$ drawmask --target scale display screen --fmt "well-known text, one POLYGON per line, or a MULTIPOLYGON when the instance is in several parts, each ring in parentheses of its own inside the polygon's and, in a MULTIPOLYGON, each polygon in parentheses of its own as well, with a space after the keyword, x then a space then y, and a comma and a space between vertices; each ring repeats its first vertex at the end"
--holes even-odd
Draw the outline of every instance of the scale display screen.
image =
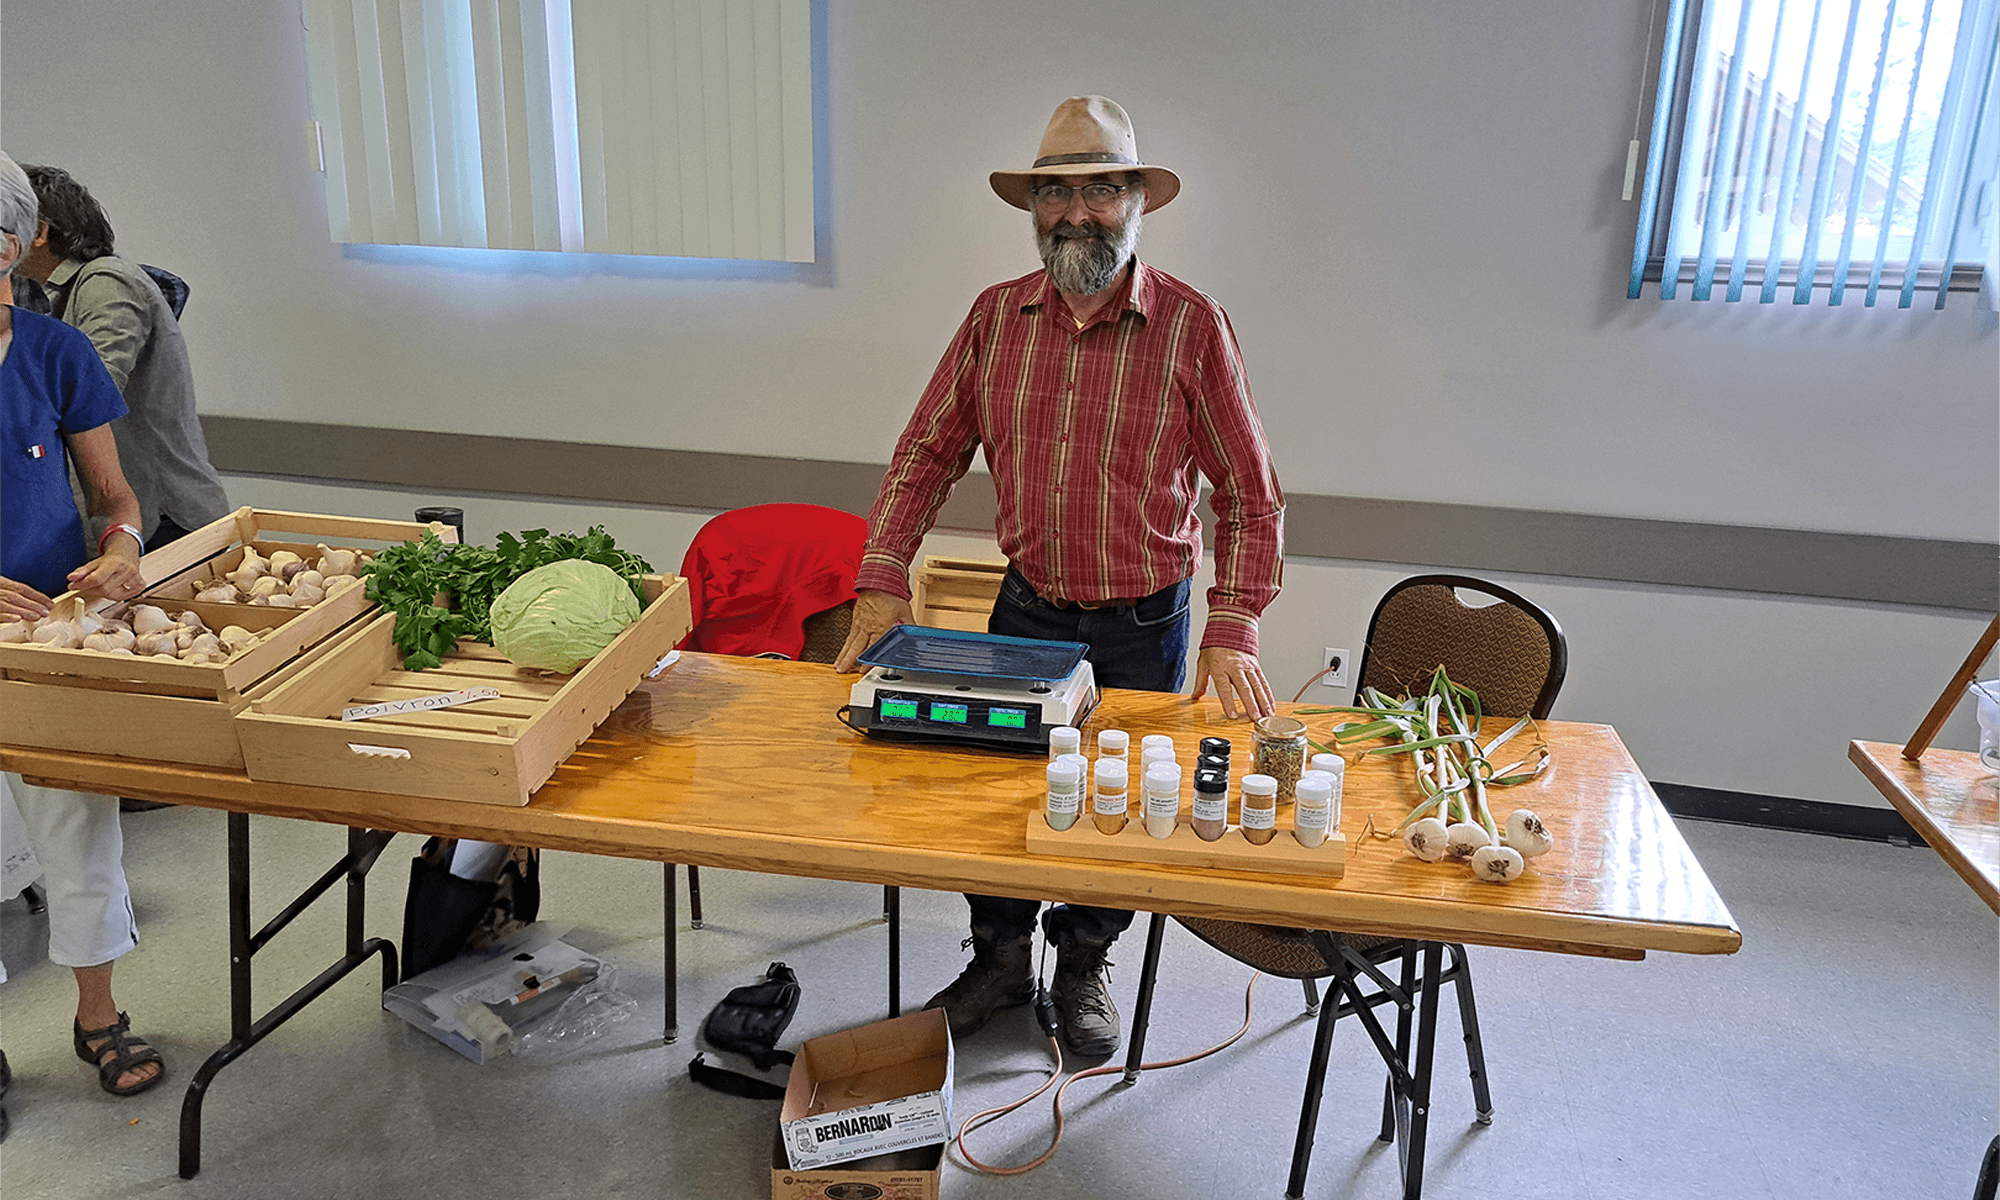
POLYGON ((1037 740, 1043 735, 1041 707, 1011 701, 974 697, 946 700, 930 696, 882 691, 876 694, 872 724, 880 728, 917 732, 928 731, 947 736, 958 735, 997 737, 1011 742, 1037 740))

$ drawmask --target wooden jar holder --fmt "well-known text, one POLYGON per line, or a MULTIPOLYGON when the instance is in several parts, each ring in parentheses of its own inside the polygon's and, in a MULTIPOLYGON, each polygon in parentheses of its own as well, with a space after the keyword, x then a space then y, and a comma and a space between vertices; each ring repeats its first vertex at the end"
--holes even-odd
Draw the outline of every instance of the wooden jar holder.
POLYGON ((1335 829, 1319 847, 1303 846, 1289 827, 1279 828, 1270 842, 1260 845, 1247 841, 1237 825, 1228 825, 1219 839, 1209 842, 1196 835, 1185 814, 1169 838, 1154 838, 1145 831, 1143 820, 1134 816, 1118 834, 1106 835, 1097 830, 1086 811, 1068 831, 1052 830, 1040 809, 1028 816, 1025 846, 1030 853, 1106 861, 1148 862, 1239 871, 1338 878, 1343 875, 1347 840, 1335 829))

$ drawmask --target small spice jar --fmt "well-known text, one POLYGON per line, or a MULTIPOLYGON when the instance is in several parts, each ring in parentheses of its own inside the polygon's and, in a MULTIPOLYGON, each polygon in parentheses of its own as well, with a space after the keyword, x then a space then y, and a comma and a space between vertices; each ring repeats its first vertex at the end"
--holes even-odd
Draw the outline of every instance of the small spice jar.
POLYGON ((1126 766, 1122 758, 1100 757, 1095 767, 1094 777, 1095 783, 1092 805, 1093 823, 1100 832, 1109 835, 1119 833, 1127 823, 1128 801, 1128 786, 1126 766))
POLYGON ((1046 795, 1045 818, 1050 827, 1059 831, 1071 829, 1080 814, 1082 795, 1082 773, 1076 756, 1065 755, 1049 763, 1046 769, 1046 795))
POLYGON ((1156 734, 1142 736, 1140 743, 1142 755, 1147 750, 1158 748, 1164 748, 1171 753, 1175 748, 1175 744, 1171 735, 1156 734))
POLYGON ((1239 817, 1239 826, 1246 840, 1254 844, 1262 845, 1271 841, 1275 834, 1278 781, 1275 777, 1261 773, 1252 773, 1243 777, 1239 817))
POLYGON ((1081 748, 1081 732, 1077 728, 1068 726, 1058 726, 1050 729, 1049 734, 1050 760, 1055 760, 1063 755, 1079 753, 1081 748))
POLYGON ((1106 729, 1099 732, 1097 736, 1098 760, 1113 759, 1129 766, 1129 736, 1125 731, 1114 729, 1106 729))
POLYGON ((1293 797, 1294 786, 1305 765, 1307 746, 1306 726, 1303 722, 1288 716, 1270 716, 1258 720, 1252 725, 1255 748, 1255 772, 1272 777, 1277 783, 1278 800, 1289 802, 1293 797))
POLYGON ((1207 841, 1216 841, 1224 833, 1227 822, 1227 800, 1228 778, 1226 771, 1201 770, 1195 774, 1191 825, 1197 836, 1207 841))
POLYGON ((1296 782, 1293 829, 1296 840, 1306 847, 1317 847, 1325 841, 1328 834, 1330 817, 1331 775, 1318 771, 1308 771, 1296 782))
POLYGON ((1319 753, 1311 757, 1308 769, 1325 772, 1330 778, 1331 782, 1329 833, 1339 828, 1346 762, 1341 755, 1333 753, 1319 753))
POLYGON ((1175 756, 1175 752, 1172 746, 1149 745, 1142 748, 1140 756, 1139 771, 1143 779, 1145 772, 1155 765, 1178 765, 1175 756))
POLYGON ((1218 757, 1226 763, 1231 755, 1231 743, 1227 738, 1209 737, 1200 740, 1198 747, 1198 755, 1218 757))
POLYGON ((1153 764, 1146 769, 1142 780, 1145 792, 1144 809, 1144 827, 1149 836, 1162 839, 1170 837, 1177 826, 1180 798, 1181 770, 1176 763, 1166 762, 1153 764))

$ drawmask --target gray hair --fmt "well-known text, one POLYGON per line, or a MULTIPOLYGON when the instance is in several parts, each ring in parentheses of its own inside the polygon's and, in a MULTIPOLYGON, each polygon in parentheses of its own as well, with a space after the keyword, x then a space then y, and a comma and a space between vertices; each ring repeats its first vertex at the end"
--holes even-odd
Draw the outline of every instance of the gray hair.
POLYGON ((0 273, 0 279, 11 273, 25 257, 29 246, 38 231, 39 221, 39 207, 35 192, 25 172, 10 156, 0 151, 0 234, 11 234, 19 240, 14 257, 0 273))

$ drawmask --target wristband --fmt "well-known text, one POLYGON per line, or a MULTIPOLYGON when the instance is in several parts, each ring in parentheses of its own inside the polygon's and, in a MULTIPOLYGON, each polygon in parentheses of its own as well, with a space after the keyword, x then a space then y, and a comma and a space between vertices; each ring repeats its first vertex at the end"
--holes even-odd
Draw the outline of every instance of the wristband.
POLYGON ((139 546, 142 553, 144 552, 144 539, 140 530, 132 525, 123 523, 116 523, 107 527, 99 537, 97 547, 100 556, 104 555, 104 545, 111 535, 122 532, 130 535, 139 546))

